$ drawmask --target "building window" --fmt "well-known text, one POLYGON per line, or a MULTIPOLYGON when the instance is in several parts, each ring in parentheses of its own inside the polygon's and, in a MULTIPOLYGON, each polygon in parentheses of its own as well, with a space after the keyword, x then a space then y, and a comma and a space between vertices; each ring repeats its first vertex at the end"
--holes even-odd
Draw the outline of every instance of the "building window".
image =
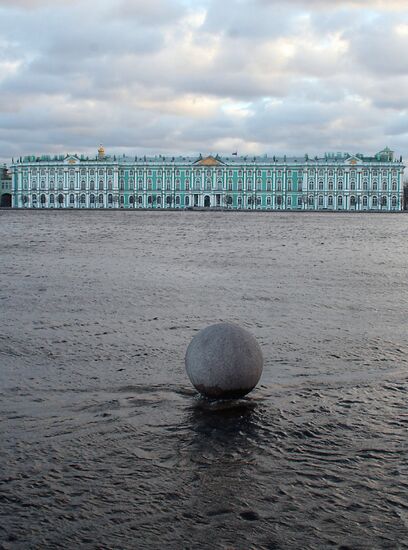
POLYGON ((395 208, 397 205, 397 200, 396 196, 393 196, 391 202, 391 206, 395 208))
POLYGON ((328 206, 331 207, 333 206, 333 197, 334 196, 330 195, 328 197, 328 206))
POLYGON ((54 196, 55 195, 51 194, 49 199, 50 205, 54 205, 55 199, 54 200, 54 196))
POLYGON ((356 198, 355 196, 351 196, 350 199, 350 205, 351 207, 355 207, 356 205, 356 198))
POLYGON ((343 198, 342 196, 338 196, 337 201, 337 203, 338 207, 342 207, 343 205, 343 198))
POLYGON ((302 198, 303 197, 299 196, 298 195, 297 202, 298 207, 301 207, 302 205, 302 198))
POLYGON ((104 198, 103 194, 99 194, 98 201, 100 205, 103 205, 104 203, 104 198))
POLYGON ((291 196, 288 196, 287 199, 287 206, 291 206, 292 203, 291 196))
POLYGON ((69 199, 70 206, 71 206, 75 203, 75 199, 74 194, 70 194, 69 199))
POLYGON ((93 205, 95 204, 95 196, 96 195, 92 194, 90 196, 90 204, 93 205))
POLYGON ((85 190, 86 189, 86 185, 85 181, 81 181, 81 190, 85 190))
POLYGON ((376 196, 375 195, 372 199, 372 205, 373 207, 377 207, 378 205, 378 197, 376 196))
POLYGON ((185 198, 185 206, 188 207, 189 205, 189 198, 187 195, 185 198))
POLYGON ((112 205, 113 201, 113 196, 112 194, 108 194, 108 204, 112 205))
POLYGON ((314 207, 314 198, 311 194, 308 198, 308 205, 314 207))
POLYGON ((367 196, 363 196, 363 207, 367 207, 368 203, 368 201, 367 196))
POLYGON ((319 206, 323 206, 323 196, 320 195, 318 198, 318 204, 319 206))
POLYGON ((85 194, 81 194, 80 199, 80 201, 81 205, 85 205, 86 203, 86 198, 85 194))
POLYGON ((381 201, 381 205, 382 207, 386 207, 387 205, 387 198, 386 196, 382 196, 381 201))

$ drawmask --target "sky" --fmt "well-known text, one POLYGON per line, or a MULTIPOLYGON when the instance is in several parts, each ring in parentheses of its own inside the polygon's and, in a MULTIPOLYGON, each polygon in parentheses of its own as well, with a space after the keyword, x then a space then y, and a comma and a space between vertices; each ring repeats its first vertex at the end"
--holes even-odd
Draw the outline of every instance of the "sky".
POLYGON ((101 143, 109 154, 232 154, 322 154, 327 151, 373 154, 387 145, 404 157, 408 147, 408 1, 386 0, 0 0, 0 159, 6 162, 21 155, 76 153, 94 154, 101 143))

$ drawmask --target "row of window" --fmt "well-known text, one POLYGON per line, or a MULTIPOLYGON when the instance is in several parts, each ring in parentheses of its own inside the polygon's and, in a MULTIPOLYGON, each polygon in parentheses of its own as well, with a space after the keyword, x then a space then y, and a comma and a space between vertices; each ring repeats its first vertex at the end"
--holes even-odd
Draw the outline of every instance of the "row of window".
MULTIPOLYGON (((350 207, 355 207, 361 204, 364 208, 368 206, 368 196, 358 197, 350 196, 350 207)), ((315 196, 304 197, 300 195, 297 199, 297 206, 301 207, 306 203, 310 206, 314 206, 315 202, 315 196)), ((383 207, 387 207, 388 201, 387 196, 378 197, 373 195, 371 205, 375 208, 379 204, 383 207)), ((180 196, 167 196, 165 200, 166 204, 174 204, 179 205, 183 202, 180 196)), ((104 204, 104 195, 100 193, 97 197, 92 193, 89 198, 91 204, 95 204, 96 200, 99 204, 104 204)), ((53 193, 48 200, 50 205, 54 205, 56 200, 60 204, 64 204, 65 200, 63 195, 59 194, 56 199, 53 193)), ((162 204, 162 197, 159 195, 155 196, 149 195, 147 199, 148 204, 162 204)), ((261 205, 262 201, 261 197, 248 197, 247 203, 250 205, 254 204, 261 205)), ((143 196, 135 197, 131 196, 128 201, 132 206, 136 202, 143 205, 143 196)), ((327 204, 329 207, 334 205, 334 197, 330 194, 327 198, 327 204)), ((40 194, 40 204, 44 205, 48 202, 45 194, 40 194)), ((111 194, 107 194, 107 204, 113 204, 115 197, 111 194)), ((86 205, 86 195, 82 193, 79 197, 80 204, 86 205)), ((319 194, 317 202, 318 206, 324 206, 324 197, 319 194)), ((276 204, 281 206, 284 202, 284 197, 276 196, 276 204)), ((74 206, 76 198, 74 194, 69 194, 69 203, 74 206)), ((391 206, 396 208, 398 200, 396 196, 391 197, 391 206)), ((343 198, 341 195, 337 197, 337 207, 343 206, 343 198)), ((21 199, 24 205, 29 204, 29 197, 25 194, 21 199)), ((226 204, 232 204, 233 200, 231 196, 226 196, 225 199, 226 204)), ((184 199, 184 205, 189 207, 190 199, 187 195, 184 199)), ((286 198, 286 206, 292 206, 292 201, 290 196, 286 198)), ((272 197, 268 196, 265 201, 267 205, 272 205, 272 197)), ((33 194, 31 199, 33 204, 37 204, 37 195, 33 194)), ((124 204, 124 195, 120 195, 119 200, 120 204, 124 204)), ((242 205, 242 197, 238 197, 237 204, 242 205)), ((117 196, 114 201, 118 200, 117 196)))
MULTIPOLYGON (((153 172, 157 175, 166 175, 170 176, 174 173, 176 176, 180 176, 182 171, 187 177, 190 173, 201 174, 206 174, 209 176, 217 175, 222 176, 228 173, 229 176, 233 176, 234 170, 225 168, 223 169, 205 169, 196 167, 192 169, 183 169, 181 172, 180 169, 163 169, 159 168, 153 171, 152 169, 142 169, 125 171, 129 176, 146 174, 152 176, 153 172)), ((63 175, 67 173, 71 176, 75 176, 75 174, 86 175, 113 175, 113 169, 109 168, 92 169, 67 169, 61 168, 57 169, 51 168, 48 170, 44 168, 40 169, 32 168, 30 174, 43 176, 48 175, 63 175)), ((280 176, 285 173, 288 176, 302 176, 303 170, 298 171, 289 169, 285 170, 267 169, 239 169, 235 170, 240 177, 245 174, 249 176, 255 175, 260 176, 264 175, 271 176, 272 172, 280 176)), ((373 176, 381 175, 386 176, 391 172, 394 177, 399 172, 395 169, 392 170, 388 169, 364 169, 357 171, 353 169, 349 171, 351 177, 355 177, 358 172, 367 177, 370 173, 373 176)), ((305 172, 312 174, 334 176, 343 176, 347 171, 340 169, 335 170, 324 168, 316 169, 310 168, 305 172)), ((119 175, 124 177, 125 173, 123 169, 119 169, 119 175)), ((27 174, 27 169, 23 169, 23 174, 27 174)))

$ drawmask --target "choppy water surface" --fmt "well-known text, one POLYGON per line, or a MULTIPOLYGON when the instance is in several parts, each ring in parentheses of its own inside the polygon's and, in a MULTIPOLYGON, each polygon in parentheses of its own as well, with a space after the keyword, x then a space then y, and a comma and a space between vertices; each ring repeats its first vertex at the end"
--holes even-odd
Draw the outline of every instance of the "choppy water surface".
POLYGON ((25 212, 1 211, 0 216, 0 428, 0 540, 4 548, 221 548, 225 549, 344 548, 408 548, 408 356, 407 333, 408 280, 408 215, 399 215, 239 213, 25 212), (249 329, 259 340, 265 356, 265 370, 259 386, 249 397, 231 404, 210 404, 198 398, 186 378, 183 361, 185 350, 196 330, 219 320, 231 320, 249 329))

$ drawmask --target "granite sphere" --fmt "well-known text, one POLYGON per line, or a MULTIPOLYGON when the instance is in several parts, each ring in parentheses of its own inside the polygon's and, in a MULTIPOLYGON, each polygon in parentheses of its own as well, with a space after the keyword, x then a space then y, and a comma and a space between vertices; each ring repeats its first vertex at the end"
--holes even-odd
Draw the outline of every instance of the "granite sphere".
POLYGON ((263 358, 261 348, 252 334, 237 325, 230 323, 219 323, 207 327, 197 333, 188 346, 185 358, 186 371, 194 387, 204 396, 212 398, 239 398, 250 392, 257 384, 261 376, 263 368, 263 358))

